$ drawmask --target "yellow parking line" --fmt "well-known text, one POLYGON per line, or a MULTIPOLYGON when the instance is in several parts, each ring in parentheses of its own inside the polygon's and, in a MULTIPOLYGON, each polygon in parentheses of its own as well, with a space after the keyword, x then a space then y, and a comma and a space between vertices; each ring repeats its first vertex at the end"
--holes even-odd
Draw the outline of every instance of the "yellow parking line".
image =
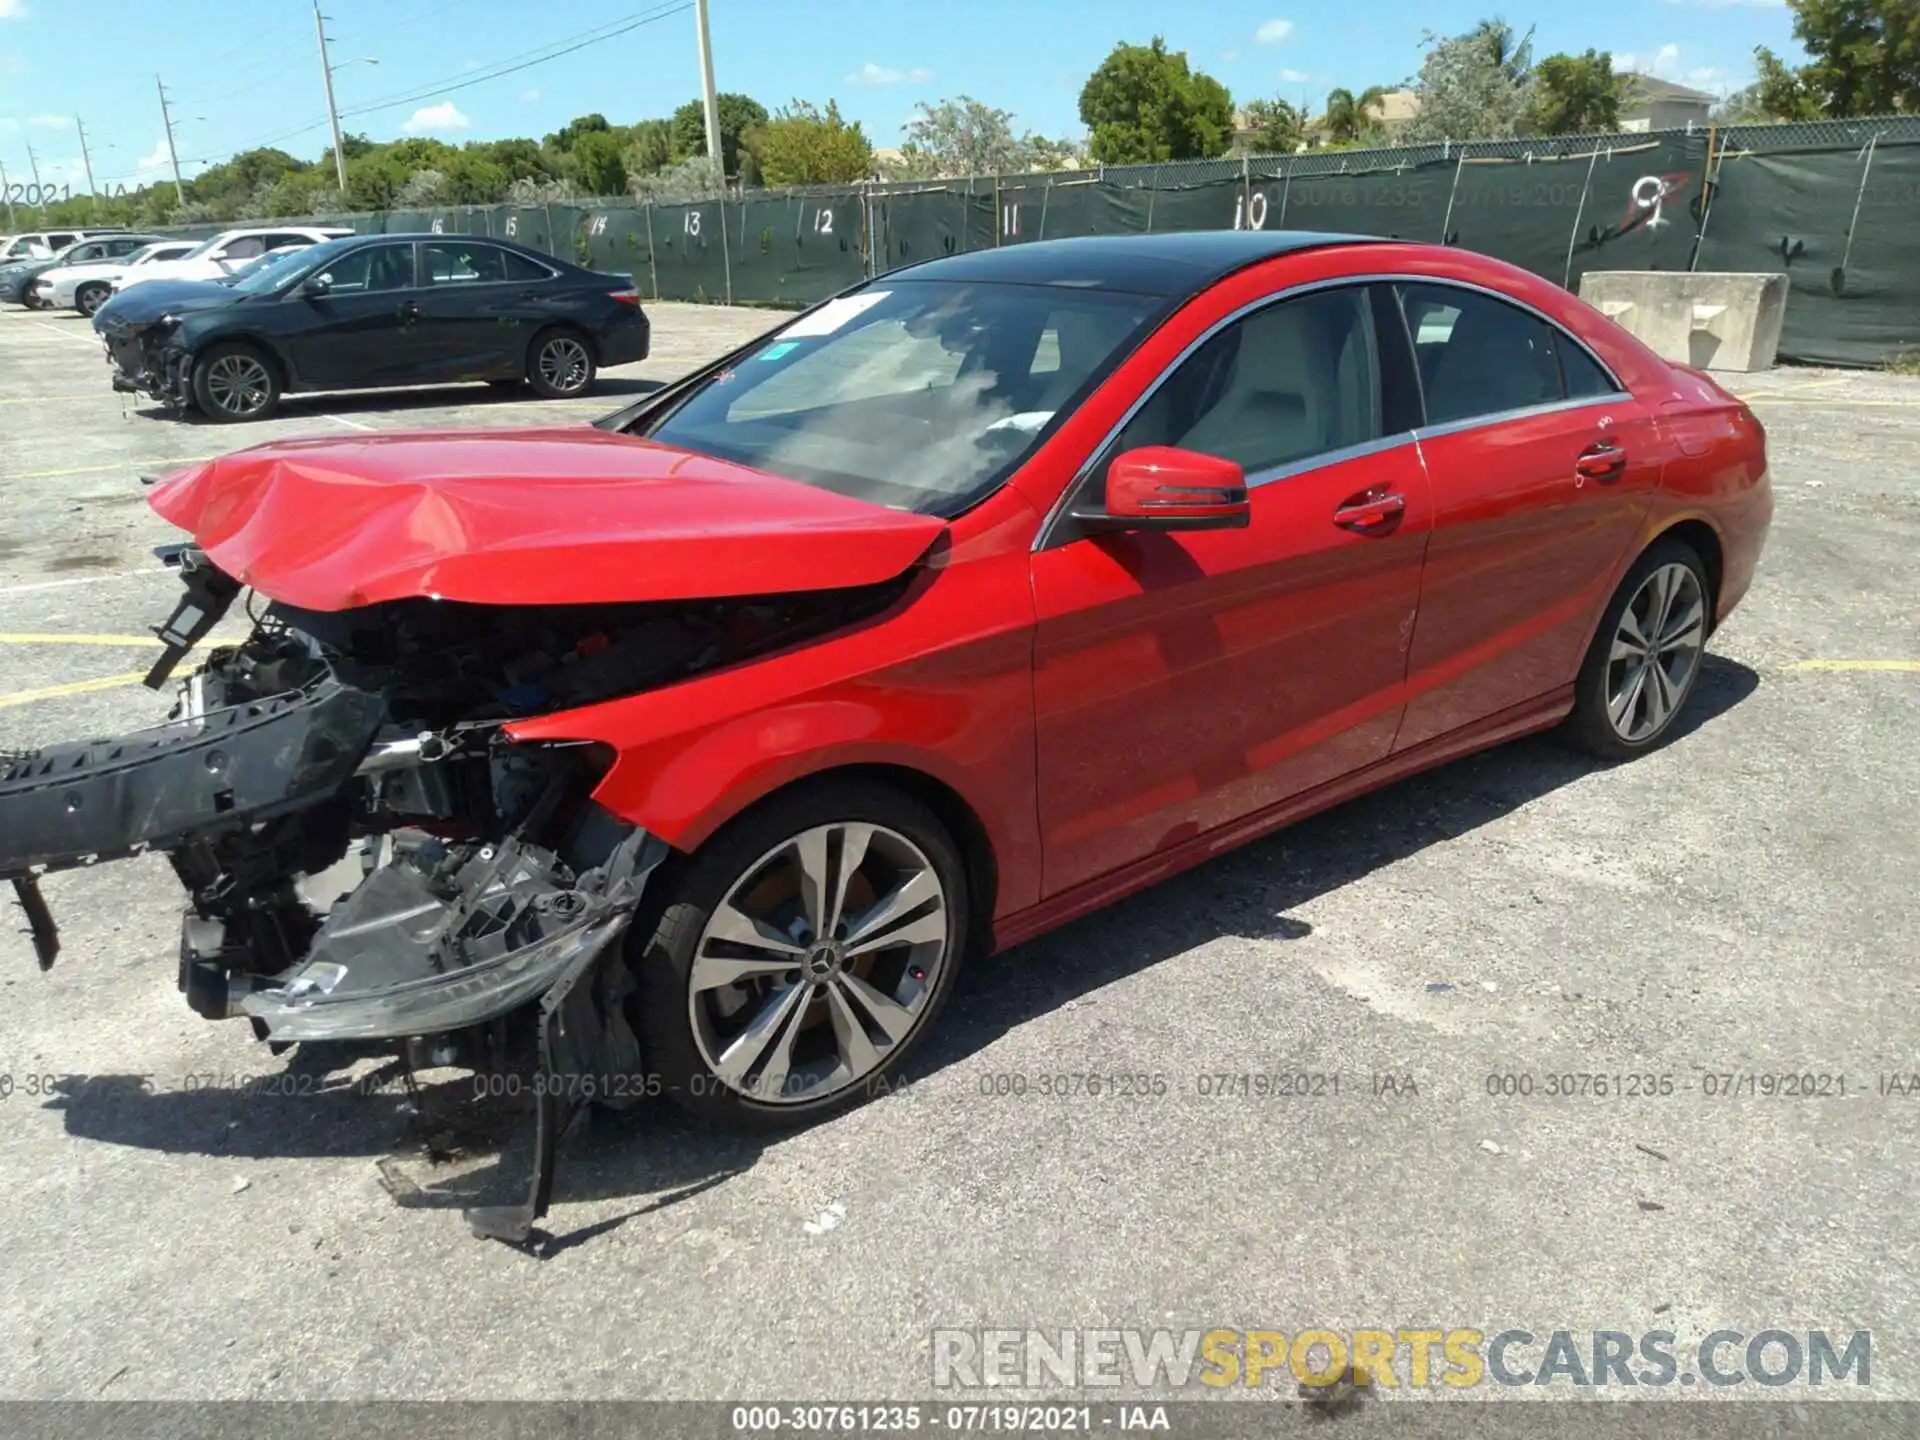
POLYGON ((103 634, 19 633, 0 633, 0 645, 77 645, 154 647, 161 644, 157 637, 147 636, 103 634))
POLYGON ((1875 671, 1920 672, 1920 661, 1912 660, 1803 660, 1792 664, 1787 668, 1797 671, 1875 671))
POLYGON ((32 472, 20 472, 6 478, 18 480, 65 477, 74 475, 115 471, 138 472, 157 469, 174 469, 204 462, 219 457, 172 457, 159 459, 120 461, 105 464, 32 472))
POLYGON ((8 708, 50 699, 118 688, 138 683, 144 679, 147 671, 135 671, 117 675, 64 683, 52 686, 0 695, 0 708, 8 708))

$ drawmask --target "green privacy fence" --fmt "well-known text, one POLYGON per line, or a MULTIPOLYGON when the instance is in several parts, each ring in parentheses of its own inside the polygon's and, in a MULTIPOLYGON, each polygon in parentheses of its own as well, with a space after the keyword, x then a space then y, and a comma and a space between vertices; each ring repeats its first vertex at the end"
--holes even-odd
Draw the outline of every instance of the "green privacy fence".
POLYGON ((874 275, 950 253, 1061 237, 1238 228, 1358 233, 1459 245, 1508 260, 1573 289, 1589 269, 1785 270, 1792 282, 1782 352, 1788 359, 1873 365, 1920 343, 1920 116, 1883 120, 1418 146, 892 185, 880 183, 794 192, 760 192, 680 205, 609 200, 397 211, 349 217, 361 233, 437 231, 504 237, 598 269, 627 273, 653 299, 799 306, 815 302, 874 275))

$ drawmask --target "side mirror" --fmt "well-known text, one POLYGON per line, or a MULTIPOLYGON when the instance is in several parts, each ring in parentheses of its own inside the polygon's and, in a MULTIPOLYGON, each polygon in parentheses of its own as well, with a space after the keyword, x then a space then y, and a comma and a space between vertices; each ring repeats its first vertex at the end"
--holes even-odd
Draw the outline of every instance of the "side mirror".
POLYGON ((328 294, 333 284, 330 275, 318 274, 307 277, 300 285, 300 293, 307 298, 322 298, 328 294))
POLYGON ((1077 506, 1071 515, 1088 531, 1166 531, 1244 528, 1250 523, 1250 505, 1242 468, 1231 460, 1175 447, 1149 446, 1125 452, 1114 459, 1108 467, 1104 508, 1077 506))

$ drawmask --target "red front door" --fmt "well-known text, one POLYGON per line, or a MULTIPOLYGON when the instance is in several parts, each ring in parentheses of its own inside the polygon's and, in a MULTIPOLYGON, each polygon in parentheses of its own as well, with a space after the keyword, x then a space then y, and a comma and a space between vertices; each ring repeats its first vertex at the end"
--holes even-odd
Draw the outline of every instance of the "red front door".
POLYGON ((1037 759, 1046 895, 1061 891, 1386 757, 1401 718, 1404 679, 1431 510, 1426 477, 1410 434, 1392 432, 1384 415, 1373 340, 1377 309, 1366 286, 1354 286, 1284 299, 1224 327, 1178 363, 1093 463, 1092 486, 1112 456, 1145 444, 1172 444, 1237 460, 1248 474, 1253 519, 1245 530, 1074 535, 1069 521, 1033 558, 1037 759), (1359 497, 1397 497, 1398 510, 1376 525, 1335 515, 1359 497))

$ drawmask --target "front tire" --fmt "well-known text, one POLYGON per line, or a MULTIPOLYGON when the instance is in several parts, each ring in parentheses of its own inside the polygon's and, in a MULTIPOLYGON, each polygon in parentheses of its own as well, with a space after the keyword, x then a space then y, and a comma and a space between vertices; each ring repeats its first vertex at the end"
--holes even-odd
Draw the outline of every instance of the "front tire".
POLYGON ((218 423, 235 423, 268 418, 278 405, 281 385, 272 362, 255 347, 242 343, 217 344, 195 360, 192 373, 192 396, 201 412, 218 423))
POLYGON ((637 984, 633 1014, 650 1070, 661 1076, 665 1093, 686 1111, 740 1128, 770 1129, 806 1123, 853 1107, 876 1094, 929 1028, 949 993, 967 944, 968 893, 965 869, 952 838, 929 807, 891 786, 864 779, 802 786, 774 797, 733 821, 663 878, 670 888, 655 925, 633 950, 637 984))
POLYGON ((558 399, 574 398, 586 394, 592 385, 597 369, 590 343, 582 333, 569 329, 550 329, 536 336, 528 352, 527 380, 535 392, 543 398, 558 399))
POLYGON ((1697 551, 1679 539, 1656 541, 1630 568, 1606 609, 1577 679, 1575 705, 1564 726, 1564 737, 1574 746, 1609 762, 1632 759, 1666 743, 1697 682, 1712 618, 1710 581, 1697 551))

